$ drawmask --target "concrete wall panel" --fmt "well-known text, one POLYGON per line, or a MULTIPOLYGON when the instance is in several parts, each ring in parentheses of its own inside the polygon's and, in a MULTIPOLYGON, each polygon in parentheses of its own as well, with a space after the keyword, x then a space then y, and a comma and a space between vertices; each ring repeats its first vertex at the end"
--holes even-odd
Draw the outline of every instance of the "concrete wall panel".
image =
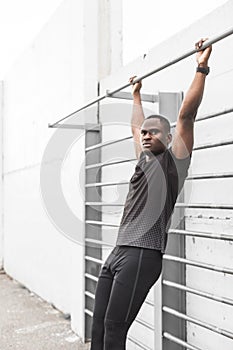
MULTIPOLYGON (((5 219, 4 228, 5 234, 4 267, 7 273, 46 300, 52 303, 63 312, 70 313, 72 317, 73 327, 80 336, 84 334, 83 311, 83 245, 74 243, 69 239, 54 226, 46 212, 40 191, 40 166, 50 166, 54 160, 52 154, 50 164, 41 164, 43 154, 49 141, 56 131, 48 128, 48 123, 52 123, 73 111, 78 103, 84 102, 84 41, 84 34, 83 1, 66 0, 62 3, 42 31, 6 76, 4 120, 4 181, 5 185, 4 210, 5 219)), ((63 167, 69 178, 69 187, 63 175, 62 182, 65 198, 71 211, 77 212, 77 207, 83 221, 84 212, 82 196, 78 194, 77 181, 82 188, 84 180, 78 177, 82 167, 84 152, 84 145, 82 139, 77 147, 67 151, 67 158, 72 157, 72 162, 66 161, 63 167), (73 197, 67 194, 72 189, 73 197)), ((83 230, 82 221, 76 232, 83 230)))

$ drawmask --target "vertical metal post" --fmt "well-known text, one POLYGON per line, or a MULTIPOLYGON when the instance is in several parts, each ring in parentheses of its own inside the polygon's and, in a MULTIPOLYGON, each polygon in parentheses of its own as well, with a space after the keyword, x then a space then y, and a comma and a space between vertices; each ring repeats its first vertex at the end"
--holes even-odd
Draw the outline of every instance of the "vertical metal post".
POLYGON ((163 329, 162 328, 162 280, 161 275, 159 279, 156 283, 154 287, 154 330, 155 328, 154 337, 154 349, 158 350, 162 350, 163 349, 162 338, 163 329))
MULTIPOLYGON (((160 341, 156 340, 159 346, 157 350, 182 350, 182 346, 170 342, 162 337, 163 332, 166 331, 182 339, 186 339, 186 329, 185 321, 180 319, 178 320, 170 315, 164 313, 160 310, 156 310, 161 316, 161 326, 155 323, 155 328, 159 326, 161 333, 161 337, 160 341)), ((167 117, 172 122, 176 122, 183 97, 183 93, 167 93, 163 92, 159 94, 159 113, 167 117)), ((160 283, 156 290, 155 298, 158 297, 158 289, 159 287, 161 292, 160 301, 161 305, 167 305, 175 309, 181 310, 181 312, 186 313, 186 301, 184 292, 174 289, 168 288, 160 283)), ((163 271, 161 280, 164 278, 178 283, 185 284, 185 264, 174 264, 164 261, 163 264, 163 271)), ((173 235, 169 237, 166 253, 183 257, 185 256, 185 237, 181 236, 178 237, 173 235)), ((183 216, 184 208, 178 208, 173 215, 172 226, 174 226, 174 222, 180 222, 178 227, 184 229, 184 220, 180 220, 183 216)), ((183 202, 183 191, 177 200, 183 202)), ((158 304, 156 301, 154 305, 158 304)))
MULTIPOLYGON (((101 130, 97 128, 93 129, 86 130, 86 134, 85 145, 86 148, 101 142, 101 130)), ((85 169, 85 183, 92 183, 101 182, 101 167, 97 167, 92 169, 85 169)), ((102 236, 102 230, 101 226, 86 224, 85 225, 85 238, 90 238, 98 240, 101 240, 102 236)), ((96 202, 100 201, 101 195, 101 187, 91 187, 85 189, 85 202, 92 201, 96 202)), ((102 251, 101 247, 90 243, 85 243, 85 256, 101 259, 102 257, 102 251)), ((85 205, 85 220, 92 220, 101 221, 102 217, 101 210, 98 208, 85 205)), ((99 148, 86 152, 86 165, 89 165, 101 162, 101 150, 102 149, 99 148)), ((85 272, 91 275, 98 277, 100 266, 94 262, 85 259, 85 272)), ((86 314, 85 319, 85 339, 87 340, 91 338, 91 327, 92 319, 90 315, 86 314)), ((95 293, 96 285, 96 281, 90 279, 86 279, 85 284, 85 290, 93 294, 95 293)), ((89 310, 93 310, 94 306, 94 300, 86 295, 85 296, 85 308, 89 310)))
MULTIPOLYGON (((178 310, 186 315, 186 296, 184 291, 162 285, 162 304, 172 308, 178 310)), ((163 332, 165 331, 185 341, 186 339, 186 324, 185 320, 179 319, 167 313, 162 313, 162 325, 163 332)), ((186 264, 175 264, 168 261, 164 261, 163 268, 163 274, 162 279, 164 279, 175 282, 180 284, 185 285, 186 277, 186 264)), ((179 235, 170 235, 166 252, 171 255, 181 257, 185 257, 185 236, 179 235)), ((179 224, 177 228, 185 229, 185 224, 183 216, 184 208, 177 208, 173 216, 173 221, 177 221, 179 218, 183 218, 179 224)), ((182 346, 163 338, 163 350, 183 350, 182 346)), ((183 202, 184 195, 182 191, 179 197, 178 202, 183 202)))

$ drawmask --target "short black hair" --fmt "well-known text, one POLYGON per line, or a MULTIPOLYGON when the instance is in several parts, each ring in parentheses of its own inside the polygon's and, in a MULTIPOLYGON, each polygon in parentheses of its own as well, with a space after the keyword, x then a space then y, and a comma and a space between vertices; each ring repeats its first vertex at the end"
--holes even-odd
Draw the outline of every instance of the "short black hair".
POLYGON ((147 117, 146 116, 145 120, 150 119, 159 119, 164 126, 165 126, 165 130, 169 133, 170 133, 171 127, 169 120, 165 117, 161 115, 151 115, 147 117))

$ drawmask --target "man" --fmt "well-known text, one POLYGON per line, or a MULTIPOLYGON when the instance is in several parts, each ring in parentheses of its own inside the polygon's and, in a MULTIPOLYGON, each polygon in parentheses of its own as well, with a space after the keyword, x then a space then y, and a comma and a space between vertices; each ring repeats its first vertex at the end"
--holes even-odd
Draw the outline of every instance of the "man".
MULTIPOLYGON (((162 256, 165 251, 167 240, 167 232, 170 224, 170 220, 177 197, 183 185, 188 169, 193 146, 193 127, 198 108, 202 100, 206 76, 209 72, 208 61, 212 47, 197 52, 196 58, 198 65, 195 76, 180 109, 172 146, 168 148, 172 139, 169 122, 164 116, 153 115, 145 119, 142 108, 140 94, 141 82, 135 83, 132 91, 134 103, 131 124, 136 154, 138 162, 131 180, 118 235, 116 246, 108 257, 101 270, 96 291, 92 331, 92 339, 91 350, 124 350, 128 331, 150 289, 159 277, 162 266, 162 256)), ((205 40, 201 39, 196 45, 196 49, 200 49, 205 40)), ((133 85, 133 77, 129 80, 133 85)))

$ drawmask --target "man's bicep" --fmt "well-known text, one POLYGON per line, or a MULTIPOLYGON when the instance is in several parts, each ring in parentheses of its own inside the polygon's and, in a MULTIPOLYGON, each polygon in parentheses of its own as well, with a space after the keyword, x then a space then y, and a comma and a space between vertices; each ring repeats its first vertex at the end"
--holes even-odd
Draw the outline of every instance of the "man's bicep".
POLYGON ((193 145, 193 138, 194 120, 190 118, 190 119, 186 120, 188 119, 183 120, 179 118, 176 126, 175 133, 173 137, 172 150, 173 154, 179 159, 183 159, 185 158, 192 153, 193 145))

